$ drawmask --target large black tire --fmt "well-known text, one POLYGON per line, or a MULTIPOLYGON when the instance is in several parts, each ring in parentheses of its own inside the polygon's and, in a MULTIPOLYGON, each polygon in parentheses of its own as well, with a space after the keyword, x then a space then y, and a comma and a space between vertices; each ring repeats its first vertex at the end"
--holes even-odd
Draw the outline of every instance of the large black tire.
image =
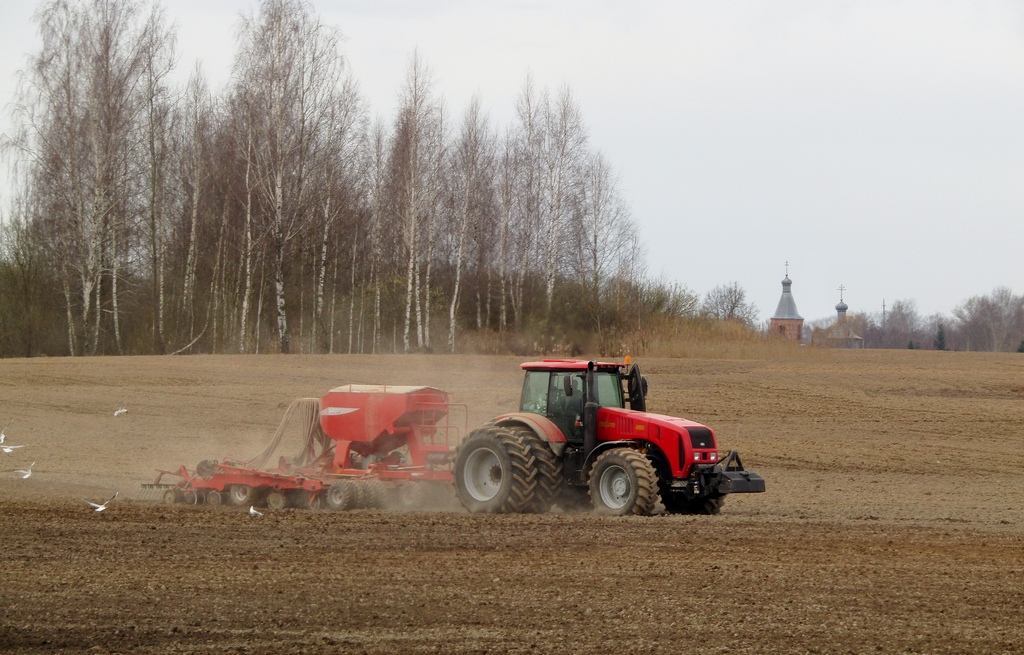
POLYGON ((563 483, 562 461, 554 454, 547 442, 530 430, 525 428, 514 428, 516 433, 527 447, 533 462, 533 469, 535 473, 536 486, 534 490, 533 498, 522 511, 529 513, 545 513, 549 511, 563 483))
POLYGON ((465 509, 475 513, 514 513, 526 511, 534 499, 538 474, 534 463, 536 458, 531 453, 529 447, 515 430, 492 425, 480 428, 469 434, 459 446, 455 461, 454 476, 456 495, 465 509))
POLYGON ((643 454, 631 448, 612 448, 597 457, 590 475, 590 494, 596 513, 604 515, 649 515, 654 508, 658 497, 657 473, 651 461, 643 454))

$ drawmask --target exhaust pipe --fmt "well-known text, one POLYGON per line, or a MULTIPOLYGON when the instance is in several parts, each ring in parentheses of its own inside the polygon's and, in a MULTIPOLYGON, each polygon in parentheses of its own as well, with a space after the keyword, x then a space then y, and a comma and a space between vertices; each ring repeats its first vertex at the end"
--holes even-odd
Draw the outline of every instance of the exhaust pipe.
POLYGON ((589 361, 586 376, 586 401, 583 410, 583 430, 584 452, 584 461, 588 460, 590 455, 597 446, 597 415, 599 406, 596 400, 596 382, 594 372, 595 365, 593 361, 589 361))

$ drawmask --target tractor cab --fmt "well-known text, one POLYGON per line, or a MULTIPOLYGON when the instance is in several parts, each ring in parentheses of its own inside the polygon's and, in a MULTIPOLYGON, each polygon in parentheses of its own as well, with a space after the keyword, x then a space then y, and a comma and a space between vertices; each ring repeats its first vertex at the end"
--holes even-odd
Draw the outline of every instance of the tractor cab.
POLYGON ((547 359, 539 362, 528 362, 521 365, 526 372, 520 403, 520 411, 539 414, 551 420, 561 431, 570 444, 582 444, 584 440, 584 409, 587 403, 592 402, 599 407, 624 408, 628 402, 630 409, 644 410, 643 396, 646 389, 645 381, 634 366, 603 362, 592 363, 579 360, 547 359))

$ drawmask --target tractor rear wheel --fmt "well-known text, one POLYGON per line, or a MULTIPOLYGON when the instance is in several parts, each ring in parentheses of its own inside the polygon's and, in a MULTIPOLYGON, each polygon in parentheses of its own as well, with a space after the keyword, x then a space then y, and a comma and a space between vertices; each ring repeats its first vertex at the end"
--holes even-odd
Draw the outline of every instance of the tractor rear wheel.
POLYGON ((537 485, 534 465, 535 457, 531 455, 530 448, 516 431, 508 428, 490 425, 480 428, 469 434, 458 448, 455 461, 454 474, 456 495, 467 510, 476 513, 513 513, 526 511, 533 500, 537 485))
POLYGON ((533 463, 531 474, 536 482, 533 498, 523 511, 530 513, 546 513, 554 502, 562 482, 562 462, 553 452, 547 442, 532 431, 524 428, 514 428, 524 444, 528 447, 533 463))
POLYGON ((596 512, 603 515, 649 515, 654 508, 657 498, 657 474, 651 461, 643 454, 631 448, 613 448, 601 454, 596 460, 590 475, 590 496, 596 512))

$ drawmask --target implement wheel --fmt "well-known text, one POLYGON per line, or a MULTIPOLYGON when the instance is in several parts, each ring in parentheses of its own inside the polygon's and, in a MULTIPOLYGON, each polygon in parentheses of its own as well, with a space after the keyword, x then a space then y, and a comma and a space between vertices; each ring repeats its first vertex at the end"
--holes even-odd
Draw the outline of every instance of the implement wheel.
POLYGON ((312 511, 319 511, 325 507, 324 497, 323 493, 310 491, 311 492, 305 492, 304 499, 306 508, 312 511))
POLYGON ((640 452, 630 448, 613 448, 601 454, 595 462, 590 477, 590 496, 596 512, 603 515, 648 515, 654 508, 657 498, 657 474, 651 461, 640 452))
POLYGON ((529 447, 518 433, 512 429, 495 426, 486 426, 471 433, 464 439, 457 452, 454 471, 456 496, 468 511, 478 513, 510 513, 526 511, 534 499, 537 473, 529 447))
POLYGON ((287 496, 283 491, 275 490, 270 492, 267 498, 267 503, 270 508, 276 510, 281 510, 286 508, 289 505, 287 496))
POLYGON ((239 506, 247 506, 253 504, 255 497, 255 491, 251 486, 242 484, 236 484, 230 486, 228 493, 232 504, 239 506))
POLYGON ((355 492, 350 482, 346 480, 338 480, 329 486, 325 495, 326 503, 329 508, 335 510, 345 510, 350 509, 354 506, 355 498, 355 492))
POLYGON ((222 505, 224 499, 223 494, 214 490, 210 490, 206 493, 205 500, 206 504, 213 506, 218 506, 222 505))
POLYGON ((166 504, 171 505, 179 502, 179 492, 174 489, 166 489, 163 494, 163 503, 166 504))
POLYGON ((383 483, 378 480, 367 480, 359 483, 363 488, 363 502, 365 507, 371 509, 379 509, 384 507, 385 503, 385 488, 383 483))

